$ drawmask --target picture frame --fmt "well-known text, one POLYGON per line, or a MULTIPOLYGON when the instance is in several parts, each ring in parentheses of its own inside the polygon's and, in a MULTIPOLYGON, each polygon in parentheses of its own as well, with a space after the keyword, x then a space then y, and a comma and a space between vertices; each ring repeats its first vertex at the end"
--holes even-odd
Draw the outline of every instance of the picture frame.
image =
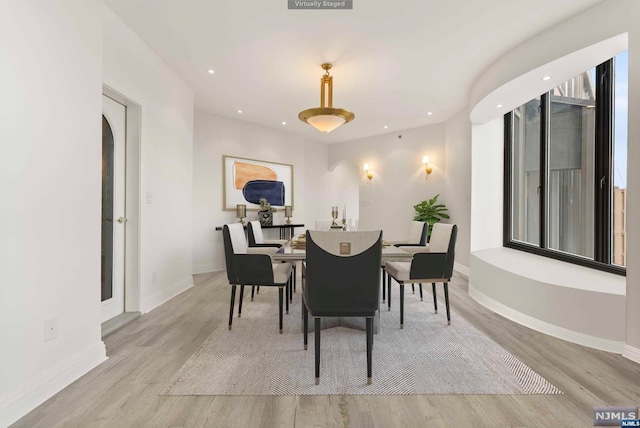
POLYGON ((259 197, 265 197, 274 208, 283 208, 288 205, 294 207, 294 198, 293 165, 276 162, 253 159, 227 155, 223 155, 222 159, 223 167, 223 211, 235 211, 238 204, 245 204, 248 211, 259 211, 259 197))

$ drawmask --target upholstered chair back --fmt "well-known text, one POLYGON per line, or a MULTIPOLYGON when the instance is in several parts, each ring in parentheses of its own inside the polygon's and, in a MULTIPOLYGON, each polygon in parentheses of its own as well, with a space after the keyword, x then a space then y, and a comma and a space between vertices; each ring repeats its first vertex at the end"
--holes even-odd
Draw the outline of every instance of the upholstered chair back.
POLYGON ((234 269, 233 256, 236 254, 247 254, 248 249, 243 226, 239 223, 233 223, 231 224, 224 225, 223 230, 223 237, 225 253, 225 257, 228 279, 230 283, 235 284, 237 276, 234 269))
POLYGON ((307 307, 312 316, 371 316, 378 307, 379 302, 382 231, 335 232, 327 231, 307 231, 306 240, 306 278, 304 291, 307 307))
POLYGON ((410 278, 416 278, 420 279, 429 278, 452 278, 455 255, 455 248, 457 237, 457 225, 437 223, 433 226, 428 253, 415 253, 411 266, 410 278))
POLYGON ((264 244, 264 236, 262 230, 261 225, 259 221, 250 221, 248 225, 248 231, 249 245, 251 246, 257 244, 264 244))
POLYGON ((417 221, 412 221, 410 227, 408 243, 424 245, 424 241, 426 240, 426 233, 425 226, 428 223, 417 221))
POLYGON ((433 225, 430 242, 429 243, 429 252, 444 253, 448 251, 449 247, 450 240, 452 236, 451 232, 455 225, 449 224, 437 223, 433 225))

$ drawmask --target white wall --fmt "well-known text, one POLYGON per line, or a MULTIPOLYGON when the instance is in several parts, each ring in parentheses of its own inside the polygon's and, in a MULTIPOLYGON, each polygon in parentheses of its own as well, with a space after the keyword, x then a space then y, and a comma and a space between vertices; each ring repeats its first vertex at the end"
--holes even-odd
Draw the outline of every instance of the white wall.
POLYGON ((500 117, 486 124, 472 126, 472 176, 471 221, 471 237, 470 246, 471 252, 492 248, 501 247, 503 242, 503 187, 504 119, 500 117))
POLYGON ((631 19, 629 27, 629 88, 628 95, 629 99, 628 108, 629 121, 628 134, 628 160, 629 164, 627 180, 628 184, 627 203, 627 232, 629 237, 627 241, 627 258, 628 262, 627 275, 627 322, 625 355, 640 363, 640 309, 640 266, 637 262, 640 258, 640 168, 632 167, 640 157, 640 72, 640 10, 640 2, 632 0, 628 14, 631 19))
MULTIPOLYGON (((441 193, 439 201, 446 204, 451 197, 447 192, 446 179, 445 124, 428 126, 360 139, 345 143, 336 144, 329 146, 329 165, 342 161, 354 162, 360 169, 360 197, 359 224, 360 230, 382 229, 386 240, 404 240, 408 238, 410 222, 414 215, 413 205, 441 193), (422 162, 423 155, 429 156, 434 172, 425 180, 424 166, 422 162), (373 173, 373 178, 368 185, 363 168, 364 163, 368 163, 373 173)), ((452 218, 450 222, 456 222, 457 218, 452 218)))
POLYGON ((151 310, 192 285, 192 230, 190 221, 192 213, 193 163, 193 91, 134 33, 107 7, 103 6, 102 12, 104 53, 103 60, 103 83, 141 106, 142 117, 141 130, 141 197, 140 274, 141 308, 142 313, 151 310), (147 204, 147 192, 151 192, 152 202, 147 204))
MULTIPOLYGON (((222 186, 222 156, 226 155, 250 158, 289 164, 294 165, 294 206, 292 222, 312 225, 316 210, 324 205, 324 192, 328 185, 326 181, 327 167, 327 152, 324 144, 310 142, 299 136, 260 126, 225 118, 200 111, 195 113, 194 154, 193 269, 194 274, 224 269, 224 251, 221 231, 215 231, 215 227, 237 221, 234 211, 224 211, 222 204, 223 199, 222 186)), ((279 211, 274 214, 274 224, 284 223, 283 211, 279 211)), ((248 220, 257 220, 256 211, 247 211, 248 220)), ((302 233, 303 229, 296 229, 296 233, 302 233)), ((265 234, 275 232, 266 229, 265 234)))
POLYGON ((445 167, 447 182, 446 192, 449 211, 458 226, 458 230, 456 250, 456 263, 462 272, 468 274, 470 247, 471 221, 471 123, 469 119, 469 113, 468 109, 464 109, 445 122, 445 136, 446 146, 445 167))
MULTIPOLYGON (((331 194, 331 187, 328 185, 333 185, 333 173, 329 170, 328 159, 329 145, 306 141, 304 145, 305 151, 304 163, 305 195, 310 195, 305 198, 305 215, 304 222, 309 229, 314 227, 315 219, 326 218, 330 218, 331 211, 330 210, 331 203, 329 197, 331 194)), ((297 234, 303 232, 303 230, 296 230, 297 234)), ((296 216, 292 219, 297 223, 296 216)))
POLYGON ((0 426, 8 425, 104 360, 105 351, 100 329, 101 103, 101 71, 102 35, 97 2, 82 0, 5 0, 0 3, 0 119, 0 196, 0 350, 0 426), (57 317, 58 338, 44 342, 44 320, 57 317))
POLYGON ((359 187, 360 183, 359 168, 354 162, 348 161, 341 161, 336 164, 330 166, 329 181, 330 184, 326 198, 327 205, 322 207, 318 214, 317 219, 331 219, 331 206, 339 206, 339 211, 337 223, 342 225, 341 221, 343 212, 346 208, 346 218, 352 221, 359 219, 359 187))

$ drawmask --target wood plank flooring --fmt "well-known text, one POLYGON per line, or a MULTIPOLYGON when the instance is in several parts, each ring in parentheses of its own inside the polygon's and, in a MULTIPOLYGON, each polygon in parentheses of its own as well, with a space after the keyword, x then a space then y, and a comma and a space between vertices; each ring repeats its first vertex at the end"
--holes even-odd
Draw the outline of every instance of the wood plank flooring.
MULTIPOLYGON (((472 300, 467 294, 468 284, 465 278, 456 275, 450 287, 451 308, 563 391, 564 395, 442 395, 394 396, 158 396, 159 391, 219 324, 227 322, 230 290, 224 272, 194 276, 195 286, 153 311, 139 318, 104 338, 109 359, 15 423, 15 427, 358 427, 501 427, 516 426, 531 427, 592 427, 592 410, 595 405, 640 405, 640 365, 620 356, 575 345, 525 328, 489 311, 472 300)), ((430 296, 427 292, 424 304, 429 305, 430 296)), ((393 302, 393 310, 398 310, 397 302, 393 302)), ((244 304, 251 304, 247 295, 244 304)))

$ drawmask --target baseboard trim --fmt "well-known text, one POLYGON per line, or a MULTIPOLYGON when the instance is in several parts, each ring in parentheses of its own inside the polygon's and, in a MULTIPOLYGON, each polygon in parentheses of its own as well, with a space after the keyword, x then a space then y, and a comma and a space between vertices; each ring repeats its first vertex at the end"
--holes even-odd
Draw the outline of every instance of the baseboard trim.
POLYGON ((470 270, 471 269, 467 266, 454 262, 454 270, 467 278, 469 278, 470 270))
POLYGON ((50 368, 6 394, 0 397, 0 426, 9 426, 30 412, 57 393, 103 362, 107 360, 105 344, 101 341, 71 356, 50 368))
POLYGON ((221 266, 207 265, 209 266, 195 267, 193 269, 193 274, 199 274, 216 272, 223 271, 226 269, 224 266, 220 267, 221 266))
POLYGON ((625 347, 623 342, 593 336, 571 330, 543 321, 520 312, 501 303, 488 296, 469 284, 469 295, 480 304, 494 312, 510 320, 527 327, 545 334, 564 340, 584 346, 613 353, 622 354, 625 347))
POLYGON ((622 356, 635 362, 639 364, 640 364, 640 348, 636 348, 631 346, 627 344, 625 344, 623 349, 622 356))
POLYGON ((192 275, 189 276, 180 281, 143 299, 142 303, 141 314, 147 313, 170 300, 174 297, 190 288, 194 285, 192 275))

